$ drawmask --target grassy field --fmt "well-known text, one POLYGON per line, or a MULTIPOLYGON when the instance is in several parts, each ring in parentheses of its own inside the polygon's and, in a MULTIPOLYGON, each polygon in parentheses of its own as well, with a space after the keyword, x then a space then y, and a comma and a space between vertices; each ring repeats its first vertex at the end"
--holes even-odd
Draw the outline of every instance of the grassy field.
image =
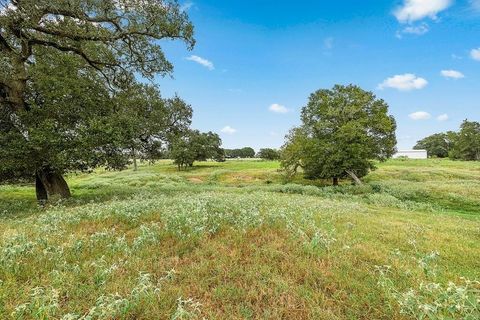
POLYGON ((0 186, 0 319, 338 319, 480 319, 480 163, 443 160, 391 160, 365 178, 365 186, 355 187, 346 181, 336 189, 321 181, 313 183, 297 178, 292 182, 285 181, 276 162, 251 161, 205 162, 185 172, 179 172, 167 161, 121 172, 98 171, 92 174, 71 175, 68 179, 74 198, 39 209, 36 204, 32 186, 0 186))

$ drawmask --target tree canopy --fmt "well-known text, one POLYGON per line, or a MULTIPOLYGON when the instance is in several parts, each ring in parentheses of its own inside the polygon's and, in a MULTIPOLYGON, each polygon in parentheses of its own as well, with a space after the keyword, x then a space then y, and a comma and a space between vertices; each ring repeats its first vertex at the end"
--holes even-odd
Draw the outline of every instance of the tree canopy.
POLYGON ((433 157, 444 158, 449 156, 449 152, 452 146, 453 142, 450 138, 451 138, 451 134, 445 133, 441 133, 437 134, 433 134, 417 142, 413 149, 418 150, 427 150, 428 156, 433 157))
POLYGON ((197 130, 191 130, 186 134, 184 134, 175 138, 171 144, 170 149, 170 157, 173 159, 179 170, 186 169, 194 164, 195 161, 205 161, 209 159, 213 159, 219 161, 223 160, 223 149, 221 149, 221 145, 222 141, 218 135, 212 132, 202 133, 197 130))
POLYGON ((262 159, 265 160, 276 160, 280 159, 280 153, 278 150, 270 148, 263 148, 261 149, 260 149, 257 155, 257 157, 262 159))
POLYGON ((109 93, 97 73, 89 69, 82 68, 82 62, 72 56, 61 56, 53 52, 47 52, 37 58, 35 64, 30 67, 30 80, 25 99, 29 110, 18 111, 13 114, 3 108, 0 133, 2 165, 0 169, 0 178, 28 178, 35 174, 36 170, 48 165, 51 169, 62 173, 72 170, 86 170, 102 162, 113 167, 120 165, 115 159, 115 144, 108 140, 111 136, 100 134, 111 128, 112 104, 109 93), (111 150, 102 154, 100 148, 108 146, 111 150), (71 73, 82 70, 79 74, 71 73))
POLYGON ((255 151, 253 148, 249 147, 243 147, 245 148, 237 149, 225 149, 225 156, 228 158, 254 158, 255 156, 255 151))
POLYGON ((192 112, 192 108, 177 96, 170 99, 162 99, 158 88, 154 86, 134 83, 125 90, 120 91, 115 97, 114 101, 117 121, 116 125, 121 129, 120 135, 123 140, 125 148, 129 150, 134 163, 135 171, 137 168, 137 159, 155 160, 163 157, 165 151, 176 136, 186 133, 189 129, 191 122, 192 112))
POLYGON ((449 131, 445 133, 438 133, 427 137, 417 142, 414 149, 427 149, 429 156, 443 158, 448 156, 449 158, 454 159, 468 161, 480 161, 480 122, 464 120, 458 132, 449 131))
POLYGON ((98 166, 104 166, 111 169, 123 169, 129 163, 131 156, 130 151, 134 150, 139 158, 154 159, 160 157, 160 151, 165 150, 173 137, 187 131, 191 121, 192 109, 178 97, 163 99, 155 86, 134 83, 125 89, 111 93, 100 75, 90 68, 78 69, 82 62, 76 57, 70 55, 59 57, 54 52, 40 56, 31 70, 32 80, 29 86, 27 101, 30 110, 17 113, 17 120, 22 126, 22 131, 12 125, 10 119, 2 117, 0 121, 0 156, 3 164, 0 168, 0 178, 12 180, 21 178, 28 179, 39 168, 48 168, 54 172, 88 171, 98 166), (72 73, 79 70, 83 72, 72 73))
POLYGON ((469 161, 480 161, 480 123, 478 122, 465 120, 460 127, 460 131, 454 136, 453 141, 453 146, 450 155, 453 159, 457 159, 469 161))
POLYGON ((349 176, 359 183, 359 178, 364 176, 371 170, 375 168, 374 160, 384 161, 393 155, 395 151, 396 140, 395 135, 396 123, 393 117, 388 114, 388 105, 382 100, 376 98, 374 94, 363 90, 357 86, 351 85, 346 86, 338 85, 329 90, 323 89, 315 92, 310 96, 308 104, 302 110, 301 116, 302 126, 293 129, 287 137, 287 141, 282 149, 282 166, 291 174, 301 167, 307 179, 332 178, 336 185, 339 179, 349 176))

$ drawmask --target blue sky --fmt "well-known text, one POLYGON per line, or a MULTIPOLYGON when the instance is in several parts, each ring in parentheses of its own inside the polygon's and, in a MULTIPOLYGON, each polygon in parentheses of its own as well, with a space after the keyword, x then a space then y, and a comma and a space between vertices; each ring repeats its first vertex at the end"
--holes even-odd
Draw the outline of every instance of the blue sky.
POLYGON ((336 84, 355 84, 373 92, 388 103, 398 125, 397 136, 399 149, 411 148, 416 141, 429 134, 449 130, 456 130, 464 119, 480 121, 480 0, 369 0, 301 1, 245 0, 239 1, 198 0, 181 3, 195 25, 197 46, 190 52, 180 43, 164 43, 164 50, 175 67, 173 78, 156 78, 164 97, 177 93, 194 108, 193 128, 220 133, 225 148, 251 146, 257 149, 263 147, 280 147, 288 130, 300 123, 300 109, 306 104, 309 94, 321 88, 329 88, 336 84))

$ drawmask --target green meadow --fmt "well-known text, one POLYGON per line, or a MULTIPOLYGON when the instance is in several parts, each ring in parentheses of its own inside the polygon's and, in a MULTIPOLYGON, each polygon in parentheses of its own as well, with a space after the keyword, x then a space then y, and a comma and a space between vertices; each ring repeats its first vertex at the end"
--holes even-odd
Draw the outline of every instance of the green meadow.
POLYGON ((52 201, 45 207, 37 206, 33 185, 0 185, 0 319, 352 319, 480 319, 480 163, 430 159, 426 160, 390 160, 366 177, 364 186, 355 186, 344 180, 339 187, 331 187, 328 181, 306 181, 299 176, 288 182, 279 168, 279 163, 255 160, 199 163, 189 170, 179 172, 170 161, 140 165, 138 172, 131 169, 119 172, 98 170, 89 174, 67 176, 73 199, 52 201))

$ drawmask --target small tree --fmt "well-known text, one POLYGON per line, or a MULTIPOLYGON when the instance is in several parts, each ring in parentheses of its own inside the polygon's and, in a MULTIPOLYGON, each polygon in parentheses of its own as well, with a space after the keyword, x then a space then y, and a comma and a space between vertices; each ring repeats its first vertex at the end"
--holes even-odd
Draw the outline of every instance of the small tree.
POLYGON ((258 152, 257 157, 262 159, 265 160, 278 160, 280 157, 280 153, 278 150, 270 148, 263 148, 258 152))
POLYGON ((162 156, 162 152, 173 138, 187 131, 191 122, 192 112, 192 108, 177 96, 170 99, 162 99, 159 91, 156 86, 134 83, 127 86, 127 88, 118 92, 114 99, 116 110, 116 119, 121 130, 121 135, 134 163, 134 170, 137 170, 137 159, 142 159, 154 161, 162 156))
POLYGON ((174 161, 177 166, 179 171, 181 170, 185 170, 194 163, 196 156, 196 152, 191 146, 190 137, 187 135, 176 138, 172 143, 171 142, 169 155, 174 161))
MULTIPOLYGON (((195 153, 195 161, 205 161, 209 159, 217 159, 222 152, 221 146, 222 142, 218 134, 212 132, 202 133, 197 130, 191 132, 191 147, 195 153)), ((189 165, 192 166, 193 162, 189 165)))
POLYGON ((338 179, 350 176, 357 184, 361 183, 360 178, 364 176, 371 170, 375 168, 374 160, 384 161, 394 154, 396 142, 395 134, 396 124, 394 118, 388 115, 388 106, 382 99, 377 99, 373 93, 362 90, 360 87, 352 85, 346 86, 336 85, 332 90, 319 90, 311 95, 308 103, 302 110, 301 118, 302 126, 292 131, 283 147, 283 155, 282 165, 290 173, 299 167, 303 168, 305 177, 309 179, 326 178, 332 178, 334 186, 338 184, 338 179))
POLYGON ((480 161, 480 123, 472 121, 465 120, 462 124, 459 132, 455 135, 453 139, 454 143, 450 155, 453 159, 457 159, 469 161, 480 161))
POLYGON ((197 130, 192 130, 187 133, 174 139, 170 147, 170 155, 174 162, 178 167, 179 170, 185 169, 193 166, 194 161, 205 161, 208 159, 213 159, 218 160, 222 158, 223 154, 223 149, 221 149, 221 140, 217 134, 210 132, 202 133, 197 130))
POLYGON ((245 147, 241 149, 240 150, 241 158, 254 158, 255 156, 255 150, 253 148, 249 147, 245 147))

